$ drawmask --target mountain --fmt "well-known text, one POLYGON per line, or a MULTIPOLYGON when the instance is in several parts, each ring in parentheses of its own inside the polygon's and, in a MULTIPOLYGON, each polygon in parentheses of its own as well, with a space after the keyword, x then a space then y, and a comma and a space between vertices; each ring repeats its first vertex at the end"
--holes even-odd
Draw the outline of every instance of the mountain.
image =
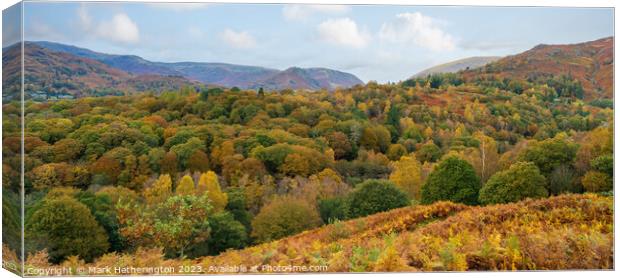
MULTIPOLYGON (((184 86, 195 85, 199 84, 178 76, 159 76, 147 78, 129 73, 101 62, 88 55, 79 56, 64 52, 58 52, 42 47, 35 43, 27 42, 24 45, 24 70, 25 90, 27 97, 42 98, 71 98, 88 96, 115 95, 134 92, 151 91, 177 90, 184 86)), ((6 83, 5 88, 19 88, 21 65, 20 61, 21 55, 21 47, 18 43, 3 50, 3 78, 6 83)), ((3 92, 3 99, 10 99, 20 94, 18 89, 3 92)))
POLYGON ((479 57, 472 57, 461 59, 454 61, 434 66, 426 69, 415 74, 412 78, 419 77, 425 77, 431 74, 438 73, 454 73, 462 70, 466 70, 481 67, 491 62, 496 61, 502 57, 496 56, 483 56, 479 57))
POLYGON ((584 88, 585 99, 613 98, 613 57, 614 37, 606 37, 598 40, 574 44, 552 45, 542 44, 520 54, 509 56, 488 64, 481 69, 465 71, 464 76, 470 78, 475 78, 493 76, 501 78, 507 77, 512 79, 533 80, 543 81, 549 78, 565 75, 579 81, 584 88))
POLYGON ((341 87, 345 88, 353 86, 364 83, 355 76, 351 74, 324 68, 312 68, 304 69, 296 67, 291 67, 268 78, 256 82, 250 85, 253 88, 257 88, 262 87, 266 89, 275 90, 283 86, 292 89, 307 89, 314 90, 325 89, 332 90, 341 87))
POLYGON ((100 53, 79 47, 44 41, 33 42, 43 48, 96 60, 109 66, 132 74, 141 75, 145 74, 158 75, 178 75, 194 81, 203 83, 228 87, 238 87, 244 89, 253 89, 264 87, 271 90, 292 89, 310 89, 314 90, 323 88, 330 90, 340 87, 350 87, 364 82, 351 74, 329 69, 315 68, 304 69, 295 67, 282 71, 263 67, 228 64, 224 63, 184 62, 169 63, 149 61, 134 55, 116 55, 100 53))

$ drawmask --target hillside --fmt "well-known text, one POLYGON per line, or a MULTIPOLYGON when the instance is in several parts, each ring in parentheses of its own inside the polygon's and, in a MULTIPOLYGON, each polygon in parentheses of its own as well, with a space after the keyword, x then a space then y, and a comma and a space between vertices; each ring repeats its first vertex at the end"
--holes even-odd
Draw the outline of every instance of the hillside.
POLYGON ((485 207, 472 207, 446 202, 442 202, 427 206, 409 207, 330 225, 277 241, 237 251, 230 251, 215 257, 208 257, 201 260, 204 265, 242 264, 249 265, 276 265, 325 263, 328 267, 328 272, 369 271, 432 271, 496 270, 593 269, 613 269, 613 198, 591 195, 564 195, 540 200, 527 200, 518 203, 485 207))
POLYGON ((440 73, 455 73, 462 70, 474 69, 485 65, 492 62, 496 61, 502 57, 496 56, 483 56, 481 57, 472 57, 461 59, 454 61, 438 65, 432 67, 416 73, 413 77, 425 77, 431 74, 440 73))
MULTIPOLYGON (((613 198, 588 194, 584 195, 566 195, 536 200, 529 199, 518 203, 481 207, 442 202, 426 206, 406 207, 344 222, 339 222, 276 241, 240 250, 227 251, 218 256, 179 261, 162 259, 157 250, 139 250, 135 256, 109 254, 84 267, 109 265, 138 267, 152 265, 172 266, 180 264, 196 266, 200 273, 231 273, 242 272, 234 266, 247 266, 250 272, 279 272, 272 267, 282 266, 282 272, 297 272, 286 268, 292 266, 323 266, 322 272, 355 272, 503 270, 603 269, 613 269, 613 198)), ((27 261, 25 265, 37 267, 49 266, 45 263, 45 254, 40 253, 27 261)))
POLYGON ((111 67, 136 75, 175 75, 182 76, 188 79, 203 83, 228 87, 238 87, 244 89, 256 89, 262 87, 272 90, 291 89, 334 89, 338 87, 349 87, 364 83, 354 75, 334 70, 313 68, 304 69, 295 67, 282 71, 263 67, 228 64, 223 63, 185 62, 166 63, 149 61, 134 55, 116 55, 100 53, 83 48, 51 42, 41 41, 33 43, 41 47, 56 51, 96 60, 111 67))
MULTIPOLYGON (((150 91, 159 92, 167 90, 177 90, 184 86, 197 84, 181 77, 169 76, 141 77, 107 65, 99 61, 62 52, 57 52, 41 47, 36 44, 27 42, 24 47, 24 66, 25 90, 27 97, 40 98, 71 98, 87 96, 116 95, 127 93, 150 91)), ((7 87, 17 87, 10 84, 19 84, 21 67, 20 58, 20 45, 13 45, 3 51, 3 78, 7 87)), ((19 91, 13 91, 4 92, 3 98, 9 99, 19 94, 19 91)))
POLYGON ((559 45, 539 45, 529 50, 519 54, 505 57, 480 69, 466 71, 464 75, 468 78, 483 78, 491 76, 502 78, 506 77, 516 79, 538 81, 542 82, 551 77, 568 76, 579 81, 583 87, 586 99, 613 98, 613 53, 614 37, 609 37, 593 41, 575 44, 559 45))
POLYGON ((312 68, 304 69, 296 67, 292 67, 263 80, 257 81, 249 86, 253 88, 258 88, 262 87, 266 89, 275 90, 284 87, 292 89, 303 89, 318 90, 323 89, 332 90, 341 87, 345 88, 364 83, 352 74, 351 74, 323 68, 312 68))

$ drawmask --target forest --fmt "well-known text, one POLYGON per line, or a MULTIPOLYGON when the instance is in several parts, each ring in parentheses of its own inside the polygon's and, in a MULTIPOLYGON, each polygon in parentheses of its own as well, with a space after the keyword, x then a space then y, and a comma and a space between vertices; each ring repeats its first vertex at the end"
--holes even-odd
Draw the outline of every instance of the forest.
MULTIPOLYGON (((450 73, 385 84, 373 82, 335 91, 282 90, 278 91, 192 86, 172 91, 25 103, 24 165, 26 266, 133 265, 201 265, 197 272, 208 273, 207 265, 272 263, 328 265, 328 271, 376 271, 613 268, 613 100, 604 98, 588 99, 580 82, 569 75, 523 79, 450 73)), ((20 103, 15 101, 3 104, 3 251, 10 256, 20 249, 20 103)))

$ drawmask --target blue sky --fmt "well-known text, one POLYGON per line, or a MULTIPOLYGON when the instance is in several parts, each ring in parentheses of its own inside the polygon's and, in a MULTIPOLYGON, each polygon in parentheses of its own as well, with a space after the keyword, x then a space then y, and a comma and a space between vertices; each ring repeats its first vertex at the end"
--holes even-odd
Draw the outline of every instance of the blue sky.
MULTIPOLYGON (((326 67, 353 73, 365 81, 374 80, 381 82, 402 80, 427 67, 465 57, 516 54, 541 43, 576 43, 613 35, 613 8, 540 8, 367 5, 343 6, 329 5, 234 4, 58 3, 27 2, 24 7, 24 31, 26 40, 46 40, 70 44, 105 53, 138 55, 148 60, 170 62, 185 61, 220 62, 260 66, 282 69, 292 66, 309 67, 326 67)), ((12 41, 11 37, 3 36, 3 47, 12 41)))

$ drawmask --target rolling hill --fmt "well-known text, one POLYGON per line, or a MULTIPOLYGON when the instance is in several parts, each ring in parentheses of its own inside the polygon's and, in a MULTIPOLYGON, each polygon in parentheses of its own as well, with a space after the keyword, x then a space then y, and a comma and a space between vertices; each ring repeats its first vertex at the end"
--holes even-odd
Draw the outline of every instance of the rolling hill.
POLYGON ((349 87, 363 83, 360 79, 351 74, 330 69, 316 68, 303 68, 293 67, 283 71, 255 66, 237 65, 224 63, 178 62, 173 63, 153 62, 134 55, 119 55, 105 54, 74 46, 44 41, 33 42, 38 46, 59 52, 67 53, 77 56, 96 60, 110 67, 118 69, 134 75, 168 75, 181 76, 187 79, 207 84, 229 87, 238 87, 244 89, 255 89, 263 87, 273 90, 290 89, 309 89, 313 90, 322 89, 332 90, 338 87, 349 87))
POLYGON ((432 67, 416 73, 413 77, 425 77, 431 74, 438 73, 454 73, 459 71, 464 70, 472 69, 481 67, 489 63, 496 61, 502 57, 496 56, 482 56, 480 57, 472 57, 461 59, 454 61, 438 65, 432 67))
POLYGON ((465 71, 464 76, 469 79, 492 76, 502 78, 506 77, 514 79, 541 81, 551 77, 565 75, 577 80, 581 83, 585 92, 585 98, 588 100, 600 98, 613 98, 613 57, 614 37, 608 37, 593 41, 574 44, 556 45, 546 45, 542 44, 520 54, 508 56, 488 64, 481 68, 465 71))
MULTIPOLYGON (((146 76, 134 75, 125 71, 112 67, 91 58, 78 56, 63 52, 52 51, 30 42, 26 42, 24 46, 24 77, 26 97, 46 99, 53 98, 71 98, 89 96, 114 95, 135 92, 151 91, 158 92, 169 90, 177 90, 184 86, 198 85, 199 84, 178 76, 146 76)), ((3 50, 3 77, 6 88, 20 88, 14 85, 20 83, 21 57, 19 45, 14 45, 3 50)), ((3 93, 3 99, 10 99, 20 94, 18 90, 10 90, 3 93)))
MULTIPOLYGON (((406 207, 343 222, 338 222, 275 241, 238 250, 229 250, 219 255, 192 259, 164 259, 161 249, 138 249, 135 254, 107 254, 89 264, 79 263, 85 269, 89 267, 103 267, 108 265, 137 267, 190 265, 196 268, 194 273, 276 273, 306 272, 314 270, 303 270, 301 266, 324 267, 313 271, 328 272, 365 272, 501 270, 608 269, 614 269, 613 250, 613 198, 592 194, 571 194, 541 199, 528 199, 521 202, 483 207, 462 205, 449 202, 438 202, 431 205, 406 207), (245 272, 237 266, 246 266, 245 272)), ((30 267, 48 267, 44 252, 28 258, 26 265, 30 267)), ((9 249, 5 251, 9 259, 15 256, 9 249)))

